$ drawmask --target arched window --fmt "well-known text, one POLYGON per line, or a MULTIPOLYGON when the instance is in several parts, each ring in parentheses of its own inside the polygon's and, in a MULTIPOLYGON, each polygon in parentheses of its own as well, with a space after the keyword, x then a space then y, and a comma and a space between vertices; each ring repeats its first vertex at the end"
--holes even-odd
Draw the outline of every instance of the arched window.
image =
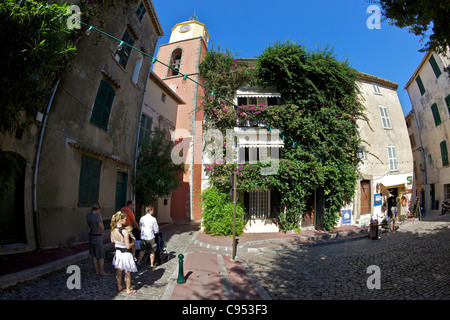
POLYGON ((182 49, 178 48, 178 49, 173 50, 170 62, 170 67, 172 68, 169 68, 168 77, 175 76, 179 74, 180 67, 181 65, 182 49))

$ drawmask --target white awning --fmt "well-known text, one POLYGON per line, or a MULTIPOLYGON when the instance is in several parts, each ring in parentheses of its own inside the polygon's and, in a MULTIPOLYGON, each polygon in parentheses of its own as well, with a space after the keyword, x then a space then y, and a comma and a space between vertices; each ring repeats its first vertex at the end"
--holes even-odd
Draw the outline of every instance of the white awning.
POLYGON ((238 97, 275 97, 280 98, 281 94, 277 92, 275 88, 269 88, 249 87, 244 87, 239 89, 238 88, 236 95, 238 97))
POLYGON ((282 148, 285 146, 282 144, 278 144, 280 143, 275 144, 259 143, 250 143, 246 144, 240 144, 239 143, 238 148, 275 148, 282 148))

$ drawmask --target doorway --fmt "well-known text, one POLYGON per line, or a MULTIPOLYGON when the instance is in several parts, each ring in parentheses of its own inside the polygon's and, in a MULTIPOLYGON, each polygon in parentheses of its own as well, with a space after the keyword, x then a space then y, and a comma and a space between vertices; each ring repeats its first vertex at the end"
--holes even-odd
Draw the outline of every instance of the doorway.
POLYGON ((362 180, 360 183, 361 188, 361 192, 360 194, 361 198, 360 203, 360 213, 361 215, 366 214, 370 214, 371 210, 371 195, 370 184, 370 180, 362 180))
POLYGON ((11 158, 16 158, 17 164, 17 169, 10 173, 8 184, 14 186, 14 189, 8 188, 0 201, 0 245, 5 245, 19 243, 26 243, 26 235, 24 211, 24 194, 26 162, 20 155, 11 153, 5 158, 13 157, 11 158))

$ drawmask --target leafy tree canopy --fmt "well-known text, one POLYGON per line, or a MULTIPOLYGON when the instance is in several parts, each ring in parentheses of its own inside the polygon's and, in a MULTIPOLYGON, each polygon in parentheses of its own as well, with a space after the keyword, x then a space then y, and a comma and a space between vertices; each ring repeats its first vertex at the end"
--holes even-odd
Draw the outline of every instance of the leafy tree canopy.
POLYGON ((423 38, 429 37, 429 39, 421 51, 425 51, 432 50, 442 54, 447 54, 447 51, 450 46, 450 1, 446 0, 380 0, 378 1, 372 1, 380 4, 383 16, 392 20, 393 24, 401 28, 408 28, 410 32, 423 38))

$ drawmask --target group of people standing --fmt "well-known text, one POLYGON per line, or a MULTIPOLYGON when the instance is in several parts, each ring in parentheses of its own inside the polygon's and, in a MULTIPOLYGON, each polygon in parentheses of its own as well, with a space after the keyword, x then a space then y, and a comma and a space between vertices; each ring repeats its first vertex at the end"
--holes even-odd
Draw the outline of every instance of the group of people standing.
MULTIPOLYGON (((111 221, 111 234, 110 239, 115 245, 116 251, 112 263, 116 269, 116 278, 118 286, 118 293, 126 289, 126 294, 133 294, 137 290, 131 290, 131 272, 137 272, 143 258, 146 253, 150 253, 150 267, 154 267, 156 244, 155 237, 159 232, 159 228, 155 217, 153 217, 154 209, 151 205, 145 208, 145 214, 137 224, 133 211, 135 206, 134 201, 128 200, 126 206, 112 216, 111 221), (138 258, 135 257, 136 247, 136 239, 133 233, 133 229, 140 232, 140 252, 138 258), (122 286, 122 270, 125 274, 125 286, 122 286)), ((110 276, 104 270, 104 264, 105 252, 101 233, 104 229, 103 221, 101 213, 101 207, 95 204, 91 211, 86 217, 90 229, 89 234, 89 253, 93 258, 93 262, 97 275, 101 275, 110 276)))

